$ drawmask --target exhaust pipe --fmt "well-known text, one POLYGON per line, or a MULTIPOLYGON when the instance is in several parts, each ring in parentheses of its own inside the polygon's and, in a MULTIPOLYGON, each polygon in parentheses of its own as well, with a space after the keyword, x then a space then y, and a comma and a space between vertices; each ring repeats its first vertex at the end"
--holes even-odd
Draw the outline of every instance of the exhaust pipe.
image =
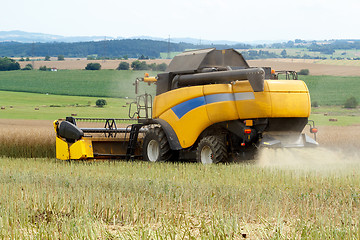
POLYGON ((210 72, 193 74, 179 75, 175 76, 172 82, 172 88, 182 87, 187 86, 201 85, 210 84, 214 84, 229 83, 233 81, 240 81, 249 80, 251 86, 255 92, 260 92, 264 90, 264 86, 265 72, 262 68, 249 68, 247 69, 234 70, 226 71, 210 72))

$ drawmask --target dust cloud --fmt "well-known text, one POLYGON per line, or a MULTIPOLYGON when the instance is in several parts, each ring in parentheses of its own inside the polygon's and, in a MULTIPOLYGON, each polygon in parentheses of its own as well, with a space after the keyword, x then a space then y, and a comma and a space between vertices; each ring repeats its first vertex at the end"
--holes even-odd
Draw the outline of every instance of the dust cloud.
POLYGON ((331 171, 337 171, 343 169, 348 169, 355 166, 360 167, 360 151, 356 149, 331 149, 323 147, 316 147, 314 148, 264 148, 260 150, 256 160, 256 164, 262 167, 270 167, 284 169, 289 169, 312 170, 322 172, 331 171))

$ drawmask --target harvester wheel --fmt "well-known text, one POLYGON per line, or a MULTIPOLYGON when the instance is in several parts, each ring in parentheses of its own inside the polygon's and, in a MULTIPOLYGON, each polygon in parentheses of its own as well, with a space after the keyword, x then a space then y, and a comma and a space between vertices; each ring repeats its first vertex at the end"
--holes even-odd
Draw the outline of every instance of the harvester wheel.
POLYGON ((226 161, 228 156, 226 146, 224 139, 220 136, 207 136, 203 138, 202 138, 199 143, 196 152, 196 157, 197 161, 202 163, 205 164, 209 164, 222 162, 226 161))
POLYGON ((154 127, 156 128, 151 128, 146 134, 143 143, 143 154, 144 160, 152 162, 164 161, 168 161, 172 158, 173 154, 172 150, 171 150, 166 136, 163 130, 159 127, 154 127))

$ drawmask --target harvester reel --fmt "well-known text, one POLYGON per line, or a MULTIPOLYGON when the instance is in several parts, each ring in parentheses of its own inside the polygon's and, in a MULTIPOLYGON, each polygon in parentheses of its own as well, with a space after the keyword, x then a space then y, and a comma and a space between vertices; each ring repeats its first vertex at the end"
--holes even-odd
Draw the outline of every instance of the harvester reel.
POLYGON ((225 142, 223 137, 219 136, 205 136, 205 137, 201 139, 198 145, 196 152, 196 157, 197 161, 202 163, 205 164, 211 164, 215 163, 224 162, 226 161, 228 156, 225 142))
POLYGON ((152 162, 167 161, 171 159, 173 155, 173 154, 172 150, 171 150, 166 136, 163 130, 159 127, 154 127, 156 128, 151 128, 146 134, 143 143, 143 152, 144 160, 152 162))

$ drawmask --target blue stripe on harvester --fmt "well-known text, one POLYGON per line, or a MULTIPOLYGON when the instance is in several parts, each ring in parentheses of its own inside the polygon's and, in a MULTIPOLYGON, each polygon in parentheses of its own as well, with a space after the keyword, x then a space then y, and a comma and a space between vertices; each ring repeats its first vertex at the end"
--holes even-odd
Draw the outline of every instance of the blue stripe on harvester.
POLYGON ((252 92, 244 92, 240 93, 227 93, 213 94, 195 98, 184 102, 177 105, 171 108, 178 118, 181 119, 185 114, 194 109, 201 106, 208 104, 219 102, 229 101, 233 101, 248 100, 255 99, 254 93, 252 92))
POLYGON ((189 100, 179 104, 171 108, 172 110, 176 115, 179 119, 183 117, 186 113, 194 109, 203 105, 205 105, 205 99, 202 95, 202 97, 199 97, 192 99, 189 100))

